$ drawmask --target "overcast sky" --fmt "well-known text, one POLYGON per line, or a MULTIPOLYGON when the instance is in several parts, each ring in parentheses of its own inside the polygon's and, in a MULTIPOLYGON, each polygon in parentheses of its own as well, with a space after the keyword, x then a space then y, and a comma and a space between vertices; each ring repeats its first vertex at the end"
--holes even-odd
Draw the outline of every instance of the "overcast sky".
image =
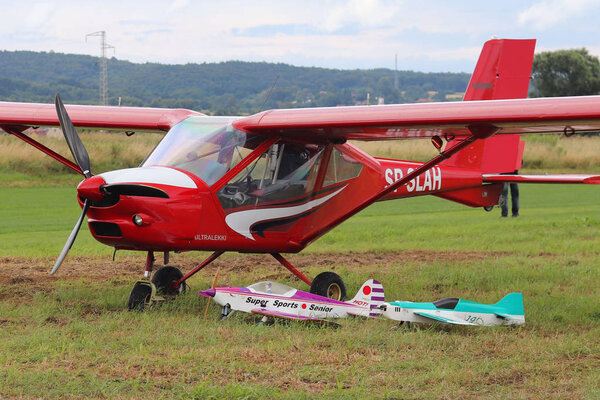
POLYGON ((169 0, 96 0, 14 1, 0 0, 0 50, 29 50, 96 55, 100 54, 100 37, 89 37, 86 43, 86 34, 102 30, 106 31, 107 42, 117 49, 111 56, 135 62, 186 63, 218 62, 232 60, 280 62, 296 65, 345 69, 386 67, 393 69, 397 53, 399 70, 471 72, 484 41, 494 36, 501 38, 537 38, 537 51, 585 47, 594 55, 600 56, 600 0, 503 0, 497 1, 423 0, 304 0, 298 1, 276 0, 169 0))

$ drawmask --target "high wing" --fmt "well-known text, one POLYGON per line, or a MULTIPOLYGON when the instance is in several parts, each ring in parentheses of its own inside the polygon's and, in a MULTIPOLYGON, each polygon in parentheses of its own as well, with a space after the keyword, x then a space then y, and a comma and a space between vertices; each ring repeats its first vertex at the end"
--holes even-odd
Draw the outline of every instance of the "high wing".
POLYGON ((286 319, 302 321, 311 322, 321 324, 334 325, 338 325, 337 323, 324 319, 313 317, 302 316, 274 311, 269 310, 263 308, 259 309, 252 309, 250 313, 260 315, 286 319))
MULTIPOLYGON (((179 122, 192 115, 204 115, 193 111, 182 109, 170 109, 135 107, 90 106, 78 105, 67 105, 66 109, 74 125, 81 127, 127 130, 166 131, 179 122)), ((0 102, 0 127, 6 127, 12 130, 22 131, 24 127, 35 126, 58 126, 59 122, 55 106, 51 104, 0 102)))
POLYGON ((428 138, 439 135, 448 139, 472 136, 480 140, 494 134, 571 133, 600 130, 600 96, 578 97, 544 98, 435 103, 408 104, 373 106, 269 110, 237 121, 233 124, 238 128, 249 132, 266 135, 281 135, 307 141, 378 140, 428 138))
POLYGON ((414 314, 440 322, 461 325, 477 325, 463 320, 444 317, 420 311, 415 311, 414 314))

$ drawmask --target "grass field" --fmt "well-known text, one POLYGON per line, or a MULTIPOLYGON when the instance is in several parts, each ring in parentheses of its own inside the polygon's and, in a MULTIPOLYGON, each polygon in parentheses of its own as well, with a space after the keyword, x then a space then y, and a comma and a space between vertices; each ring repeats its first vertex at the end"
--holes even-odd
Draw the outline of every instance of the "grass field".
MULTIPOLYGON (((206 304, 196 291, 209 287, 217 266, 223 266, 219 285, 245 285, 267 278, 304 288, 267 257, 229 254, 190 280, 191 290, 179 298, 142 313, 124 311, 129 289, 142 272, 143 254, 120 252, 112 263, 112 250, 94 241, 85 226, 56 278, 46 275, 80 212, 76 204, 74 188, 61 178, 41 186, 21 178, 21 184, 9 186, 1 182, 15 182, 15 176, 0 174, 0 180, 0 398, 299 398, 329 397, 338 398, 600 398, 600 270, 598 266, 600 227, 600 192, 597 186, 521 186, 521 218, 500 219, 498 210, 488 213, 432 197, 378 203, 346 222, 289 260, 310 276, 331 268, 344 277, 351 296, 367 278, 377 278, 384 284, 387 299, 426 301, 455 296, 482 302, 494 302, 510 291, 523 291, 527 324, 521 328, 475 328, 439 326, 392 330, 394 323, 386 320, 343 320, 339 329, 321 328, 295 323, 256 324, 250 316, 238 314, 226 321, 217 321, 219 310, 212 304, 206 321, 202 316, 206 304)), ((187 270, 205 255, 188 253, 174 256, 171 262, 187 270)))

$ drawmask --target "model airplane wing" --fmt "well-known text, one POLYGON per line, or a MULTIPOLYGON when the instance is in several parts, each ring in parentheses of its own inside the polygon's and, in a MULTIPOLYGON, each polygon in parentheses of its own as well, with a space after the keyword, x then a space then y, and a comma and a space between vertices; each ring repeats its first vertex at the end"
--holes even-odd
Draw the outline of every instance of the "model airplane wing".
MULTIPOLYGON (((170 109, 135 107, 88 106, 78 105, 68 105, 66 109, 74 125, 81 127, 132 130, 167 131, 176 124, 189 116, 202 114, 190 110, 180 109, 170 109)), ((11 102, 0 102, 0 126, 17 127, 40 126, 58 126, 59 122, 55 106, 51 104, 21 103, 11 102)))
POLYGON ((251 310, 251 313, 260 315, 286 319, 302 321, 311 322, 320 324, 335 325, 337 326, 338 324, 334 322, 319 318, 304 316, 302 316, 274 311, 262 308, 260 309, 255 309, 251 310))
POLYGON ((269 110, 237 121, 233 124, 239 129, 265 135, 282 135, 310 141, 410 139, 440 136, 448 138, 472 136, 479 138, 488 137, 490 133, 498 134, 569 133, 600 130, 600 96, 498 100, 372 106, 269 110))
POLYGON ((472 325, 470 326, 477 325, 463 320, 444 317, 420 311, 415 311, 414 314, 440 322, 452 324, 465 325, 472 325))

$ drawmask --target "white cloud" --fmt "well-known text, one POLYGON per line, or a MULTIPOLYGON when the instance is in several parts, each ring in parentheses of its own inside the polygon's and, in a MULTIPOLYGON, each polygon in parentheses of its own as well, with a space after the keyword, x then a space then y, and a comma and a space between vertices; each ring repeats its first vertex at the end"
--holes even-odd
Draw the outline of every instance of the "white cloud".
POLYGON ((587 12, 598 11, 600 1, 596 0, 546 0, 535 3, 518 14, 518 24, 532 26, 536 29, 543 30, 565 21, 574 16, 582 15, 587 12))
POLYGON ((399 66, 411 69, 469 71, 483 43, 496 33, 500 36, 521 38, 540 37, 538 45, 553 48, 596 46, 595 38, 600 37, 598 0, 505 0, 501 2, 483 2, 474 8, 471 1, 459 0, 449 2, 442 0, 415 1, 399 0, 305 0, 301 2, 286 0, 193 0, 105 0, 95 3, 78 0, 0 0, 3 21, 0 25, 0 49, 46 51, 99 55, 98 38, 84 39, 87 33, 106 30, 108 44, 116 46, 116 57, 137 62, 188 63, 233 60, 262 61, 342 68, 364 68, 393 67, 394 53, 399 55, 399 66), (532 26, 543 26, 547 24, 560 24, 551 30, 533 32, 532 26), (574 21, 560 18, 578 18, 565 35, 565 25, 574 21))

